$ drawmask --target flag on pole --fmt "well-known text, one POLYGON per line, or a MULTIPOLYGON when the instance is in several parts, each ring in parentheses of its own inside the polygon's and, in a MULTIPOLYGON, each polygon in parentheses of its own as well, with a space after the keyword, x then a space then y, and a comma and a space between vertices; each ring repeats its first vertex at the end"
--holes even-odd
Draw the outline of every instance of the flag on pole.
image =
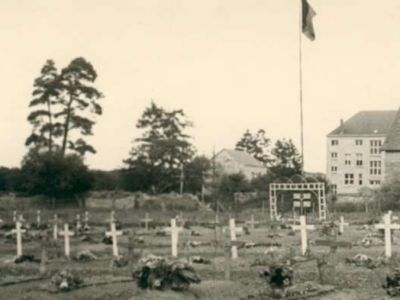
POLYGON ((306 0, 302 0, 302 31, 312 42, 315 38, 315 35, 314 28, 312 20, 315 15, 316 17, 316 14, 314 10, 309 4, 306 0))

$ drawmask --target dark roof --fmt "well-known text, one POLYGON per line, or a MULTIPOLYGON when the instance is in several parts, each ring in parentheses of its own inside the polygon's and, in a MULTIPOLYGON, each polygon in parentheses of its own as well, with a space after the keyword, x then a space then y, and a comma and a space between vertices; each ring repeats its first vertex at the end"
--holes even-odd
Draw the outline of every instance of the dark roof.
POLYGON ((390 130, 382 147, 382 150, 387 151, 400 151, 400 109, 399 109, 393 122, 390 130))
POLYGON ((339 126, 334 130, 328 134, 328 136, 335 135, 358 135, 381 134, 388 134, 396 116, 397 111, 360 111, 349 119, 343 123, 343 125, 339 126))
POLYGON ((227 152, 230 157, 237 162, 242 165, 252 166, 259 167, 264 167, 262 163, 246 152, 237 150, 227 149, 222 149, 217 155, 217 156, 222 152, 227 152))

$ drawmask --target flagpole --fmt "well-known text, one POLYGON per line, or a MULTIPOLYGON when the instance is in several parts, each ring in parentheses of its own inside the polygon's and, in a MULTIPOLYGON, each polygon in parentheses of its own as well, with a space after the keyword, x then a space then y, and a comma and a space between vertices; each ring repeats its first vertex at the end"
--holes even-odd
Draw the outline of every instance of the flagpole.
POLYGON ((303 125, 303 98, 302 81, 303 77, 302 70, 302 31, 303 13, 302 0, 299 0, 299 8, 300 6, 299 13, 299 89, 300 111, 300 129, 301 151, 301 172, 303 175, 304 171, 304 146, 303 125))

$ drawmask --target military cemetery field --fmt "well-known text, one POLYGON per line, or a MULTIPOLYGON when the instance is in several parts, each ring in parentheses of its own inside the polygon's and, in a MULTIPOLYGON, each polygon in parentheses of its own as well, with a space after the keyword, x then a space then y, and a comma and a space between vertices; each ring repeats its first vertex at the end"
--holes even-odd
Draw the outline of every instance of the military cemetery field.
MULTIPOLYGON (((266 279, 260 276, 274 258, 285 256, 293 259, 293 285, 309 282, 329 287, 329 291, 316 294, 310 293, 305 296, 310 299, 390 299, 382 287, 386 277, 400 264, 397 254, 400 243, 399 234, 395 229, 392 238, 392 258, 384 258, 385 248, 384 237, 361 215, 345 215, 345 222, 350 224, 343 226, 343 233, 332 240, 324 232, 331 227, 310 218, 307 222, 315 225, 315 229, 307 229, 307 239, 309 247, 306 254, 302 255, 300 230, 292 230, 289 226, 297 221, 285 220, 273 223, 256 211, 248 211, 235 215, 235 230, 237 243, 231 241, 228 214, 219 214, 219 225, 215 231, 215 215, 212 211, 190 212, 164 212, 136 210, 116 210, 113 216, 106 210, 89 210, 85 217, 85 209, 41 210, 39 219, 37 210, 18 211, 17 218, 22 214, 25 221, 20 222, 24 231, 21 236, 22 255, 29 256, 33 255, 36 262, 25 261, 16 263, 17 234, 9 234, 14 227, 12 212, 1 211, 2 227, 0 241, 0 299, 75 299, 268 299, 272 299, 266 279), (170 220, 176 217, 178 240, 176 259, 190 262, 201 282, 182 291, 147 289, 140 289, 132 276, 141 258, 153 255, 170 258, 172 253, 170 220), (57 288, 54 279, 55 274, 65 270, 80 278, 82 283, 68 291, 57 288), (118 256, 124 259, 116 260, 111 239, 110 219, 115 218, 116 230, 122 235, 116 235, 118 256), (65 222, 69 222, 70 238, 70 257, 66 258, 63 231, 65 222), (54 214, 57 214, 59 230, 57 240, 54 240, 54 214), (76 232, 76 214, 80 214, 78 226, 86 227, 76 232), (336 251, 330 248, 329 243, 339 242, 336 251), (237 246, 237 258, 233 257, 232 246, 237 246), (79 252, 88 254, 77 258, 79 252), (347 261, 354 258, 353 264, 347 261), (105 239, 107 231, 110 237, 105 239)), ((297 296, 287 299, 301 299, 297 296)))

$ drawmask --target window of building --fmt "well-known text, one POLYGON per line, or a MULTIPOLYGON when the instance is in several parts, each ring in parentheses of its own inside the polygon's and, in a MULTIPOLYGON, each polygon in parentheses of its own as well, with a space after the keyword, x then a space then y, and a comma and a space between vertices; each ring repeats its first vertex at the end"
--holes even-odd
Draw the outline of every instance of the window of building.
POLYGON ((347 174, 344 174, 345 178, 345 185, 350 185, 354 184, 354 174, 349 173, 345 173, 347 174))
POLYGON ((363 140, 361 139, 356 139, 355 141, 355 145, 358 146, 362 146, 363 144, 363 140))
POLYGON ((339 143, 339 141, 337 140, 331 140, 331 145, 333 146, 337 146, 339 143))
POLYGON ((362 153, 357 153, 356 156, 356 166, 363 166, 363 157, 362 153))
POLYGON ((380 152, 380 150, 382 145, 382 141, 380 140, 371 140, 370 143, 370 154, 379 154, 380 152))
POLYGON ((370 185, 380 185, 381 183, 381 181, 379 180, 370 180, 370 185))
POLYGON ((345 165, 351 165, 351 154, 347 153, 345 155, 345 165))
POLYGON ((331 172, 333 173, 337 173, 337 166, 331 166, 331 172))
POLYGON ((381 161, 376 161, 377 160, 373 161, 370 161, 370 175, 381 175, 381 161))
POLYGON ((359 185, 362 185, 363 183, 363 178, 362 174, 359 174, 359 185))
POLYGON ((336 159, 338 157, 338 153, 336 152, 331 152, 331 158, 336 159))

